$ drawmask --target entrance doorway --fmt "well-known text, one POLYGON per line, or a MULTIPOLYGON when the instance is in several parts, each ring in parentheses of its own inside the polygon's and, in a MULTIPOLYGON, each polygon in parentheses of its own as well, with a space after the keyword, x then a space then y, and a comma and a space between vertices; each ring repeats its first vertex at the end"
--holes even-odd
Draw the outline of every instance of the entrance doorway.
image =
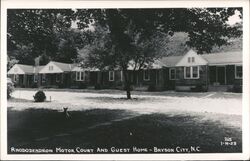
POLYGON ((210 84, 213 85, 226 85, 226 67, 224 66, 210 66, 209 68, 209 72, 210 84))
POLYGON ((221 67, 217 67, 217 83, 218 81, 220 85, 225 85, 226 84, 225 79, 226 81, 225 75, 226 77, 225 72, 226 74, 225 70, 225 66, 219 66, 221 67))

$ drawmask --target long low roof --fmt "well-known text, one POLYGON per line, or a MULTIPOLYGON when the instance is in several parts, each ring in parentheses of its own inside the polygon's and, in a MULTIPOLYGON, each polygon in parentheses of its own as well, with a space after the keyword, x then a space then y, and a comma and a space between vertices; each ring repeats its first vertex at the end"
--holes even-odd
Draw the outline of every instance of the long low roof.
MULTIPOLYGON (((242 63, 242 51, 235 51, 233 52, 229 52, 215 53, 205 54, 199 55, 203 58, 208 62, 208 65, 212 65, 227 64, 237 64, 242 63)), ((166 66, 164 67, 172 67, 176 66, 176 64, 184 57, 182 56, 170 56, 168 57, 164 57, 159 60, 160 61, 166 66)))
POLYGON ((72 69, 77 65, 73 64, 63 63, 59 62, 51 61, 52 62, 57 66, 63 71, 72 71, 72 69))
POLYGON ((8 72, 7 74, 32 74, 37 73, 45 66, 35 66, 29 65, 19 64, 15 64, 8 72))
POLYGON ((173 67, 181 60, 183 56, 171 56, 167 57, 164 57, 159 60, 161 62, 165 65, 163 66, 169 67, 173 67))
POLYGON ((209 65, 224 64, 231 64, 242 63, 243 55, 242 57, 242 52, 240 51, 237 51, 233 52, 217 53, 207 54, 201 55, 202 57, 208 61, 209 65))
MULTIPOLYGON (((47 73, 45 69, 48 64, 53 64, 57 66, 60 70, 62 72, 77 71, 86 70, 95 71, 99 71, 98 69, 90 68, 83 68, 79 67, 75 64, 60 63, 60 62, 51 61, 50 63, 49 63, 45 66, 36 66, 20 64, 15 64, 8 72, 8 74, 28 74, 43 73, 47 73)), ((208 65, 224 65, 229 64, 227 65, 234 64, 241 64, 242 62, 242 51, 235 51, 231 52, 229 52, 215 53, 198 55, 200 56, 208 62, 208 65)), ((158 60, 156 60, 151 64, 150 68, 153 69, 158 69, 164 67, 175 67, 176 65, 184 56, 167 56, 169 57, 164 57, 158 60)), ((134 63, 130 64, 129 68, 133 69, 133 64, 134 63)))
POLYGON ((60 62, 50 61, 49 63, 42 68, 39 72, 41 74, 47 74, 60 73, 73 71, 71 70, 77 65, 75 64, 62 63, 60 62))

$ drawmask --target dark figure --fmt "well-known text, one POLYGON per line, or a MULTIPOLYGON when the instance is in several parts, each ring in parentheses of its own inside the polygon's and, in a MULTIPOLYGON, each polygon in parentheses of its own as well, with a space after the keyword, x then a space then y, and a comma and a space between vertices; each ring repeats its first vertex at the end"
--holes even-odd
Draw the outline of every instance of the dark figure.
POLYGON ((63 107, 63 111, 64 109, 63 113, 65 118, 67 119, 71 117, 68 111, 67 112, 68 108, 67 107, 63 107))

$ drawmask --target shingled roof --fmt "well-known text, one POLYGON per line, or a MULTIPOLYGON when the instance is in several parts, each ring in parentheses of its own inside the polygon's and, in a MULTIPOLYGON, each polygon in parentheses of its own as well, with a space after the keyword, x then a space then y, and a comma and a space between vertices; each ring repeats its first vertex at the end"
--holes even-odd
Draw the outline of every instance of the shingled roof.
POLYGON ((63 71, 67 72, 65 71, 70 71, 77 65, 73 64, 63 63, 59 62, 51 61, 52 62, 63 71))
POLYGON ((235 51, 233 52, 229 52, 217 53, 207 54, 201 55, 202 57, 208 61, 209 65, 224 64, 233 64, 242 63, 242 52, 240 51, 235 51))
MULTIPOLYGON (((208 65, 212 65, 231 64, 237 64, 242 63, 242 51, 235 51, 231 52, 222 52, 218 53, 204 54, 200 56, 205 59, 208 63, 208 65)), ((159 60, 159 61, 163 63, 165 67, 173 67, 184 57, 182 56, 167 56, 169 57, 164 57, 159 60)))
POLYGON ((34 66, 28 65, 18 64, 18 66, 24 71, 22 72, 29 73, 33 73, 34 71, 34 66))
POLYGON ((38 66, 34 67, 34 73, 39 73, 40 71, 44 66, 38 66))
POLYGON ((39 72, 44 66, 35 66, 29 65, 19 64, 15 64, 8 72, 7 74, 31 74, 39 72))
POLYGON ((161 62, 165 65, 164 66, 168 67, 172 67, 176 65, 183 56, 171 56, 167 57, 164 57, 159 60, 161 62))

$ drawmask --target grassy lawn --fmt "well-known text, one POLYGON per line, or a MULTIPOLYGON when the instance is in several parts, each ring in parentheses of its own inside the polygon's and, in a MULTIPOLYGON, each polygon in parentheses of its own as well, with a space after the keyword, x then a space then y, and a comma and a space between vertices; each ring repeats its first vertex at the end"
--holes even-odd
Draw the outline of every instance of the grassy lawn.
POLYGON ((242 146, 241 116, 237 115, 218 115, 211 113, 202 114, 200 113, 184 113, 179 112, 173 113, 159 113, 141 114, 125 110, 100 109, 96 109, 76 111, 70 111, 71 117, 68 119, 65 118, 62 112, 55 110, 30 108, 25 110, 17 111, 8 106, 8 147, 23 148, 53 148, 57 147, 68 148, 74 148, 78 146, 84 148, 95 148, 99 147, 108 148, 112 147, 127 148, 135 146, 141 148, 151 148, 155 147, 162 148, 175 148, 178 146, 182 147, 199 146, 202 153, 217 152, 241 152, 242 146), (220 145, 224 141, 224 137, 230 137, 238 144, 235 146, 220 145), (236 126, 225 124, 229 118, 231 122, 236 122, 236 126))

